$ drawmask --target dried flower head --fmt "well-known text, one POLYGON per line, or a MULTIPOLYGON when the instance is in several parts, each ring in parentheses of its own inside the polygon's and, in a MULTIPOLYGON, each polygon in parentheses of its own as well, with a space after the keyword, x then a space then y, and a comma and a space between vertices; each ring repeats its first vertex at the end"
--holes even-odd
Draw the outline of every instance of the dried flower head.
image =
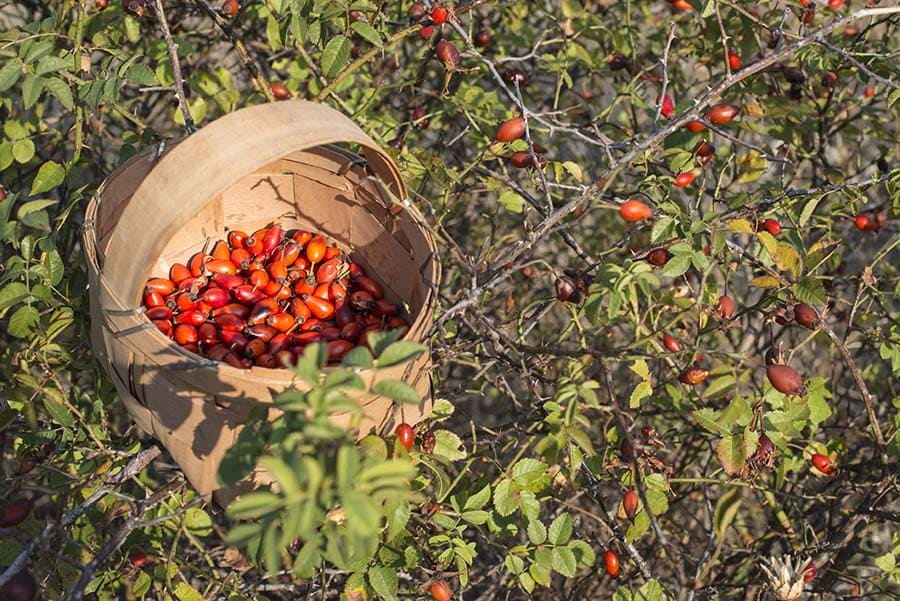
POLYGON ((763 562, 760 567, 766 575, 775 598, 781 601, 796 601, 802 598, 804 590, 804 569, 811 560, 798 558, 795 565, 790 554, 782 557, 770 556, 768 560, 763 562))

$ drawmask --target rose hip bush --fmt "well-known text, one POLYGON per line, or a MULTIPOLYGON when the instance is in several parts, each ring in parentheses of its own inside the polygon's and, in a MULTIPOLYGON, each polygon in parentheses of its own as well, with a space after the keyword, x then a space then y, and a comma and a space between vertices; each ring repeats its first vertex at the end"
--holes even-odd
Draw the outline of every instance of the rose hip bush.
POLYGON ((0 8, 0 239, 0 454, 0 583, 3 599, 193 599, 535 599, 890 598, 900 591, 897 481, 900 333, 897 315, 900 184, 898 157, 900 6, 887 2, 736 2, 732 0, 387 2, 315 1, 27 0, 0 8), (197 498, 166 454, 137 432, 91 353, 88 337, 87 275, 79 241, 84 208, 98 182, 136 151, 192 131, 241 106, 292 98, 324 101, 349 115, 395 156, 439 243, 444 275, 431 336, 437 403, 429 422, 363 438, 329 425, 328 414, 353 407, 343 391, 359 386, 352 369, 408 361, 423 347, 381 336, 323 379, 324 349, 311 345, 295 369, 313 388, 282 395, 283 416, 270 424, 257 415, 222 467, 222 481, 235 481, 258 464, 272 472, 279 486, 246 495, 224 511, 197 498))

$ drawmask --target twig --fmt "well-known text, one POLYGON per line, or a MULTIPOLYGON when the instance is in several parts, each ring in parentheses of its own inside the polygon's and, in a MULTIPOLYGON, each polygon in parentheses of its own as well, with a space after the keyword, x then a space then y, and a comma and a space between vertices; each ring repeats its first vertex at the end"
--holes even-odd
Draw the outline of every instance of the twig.
MULTIPOLYGON (((843 358, 859 390, 866 409, 868 419, 874 438, 880 449, 884 449, 886 444, 875 414, 870 393, 864 380, 846 346, 826 321, 821 318, 820 323, 821 329, 828 335, 843 358)), ((765 270, 767 274, 775 278, 782 287, 791 288, 791 283, 776 270, 764 264, 750 254, 745 252, 743 248, 729 240, 725 242, 731 250, 738 253, 758 267, 765 270)))
POLYGON ((179 476, 144 501, 139 502, 131 514, 121 525, 107 541, 96 555, 83 566, 81 575, 63 601, 81 601, 85 588, 90 582, 97 568, 105 562, 124 542, 132 531, 139 528, 151 526, 181 515, 203 499, 198 497, 194 502, 184 504, 171 514, 145 522, 141 521, 140 517, 149 509, 166 499, 184 483, 183 477, 179 476))
MULTIPOLYGON (((59 522, 51 522, 47 524, 39 536, 28 542, 16 558, 0 576, 0 588, 4 585, 10 578, 24 568, 28 559, 37 547, 46 545, 56 528, 65 528, 73 523, 93 504, 111 491, 106 487, 101 487, 92 493, 87 499, 64 515, 59 522)), ((160 453, 160 448, 153 446, 138 453, 122 470, 105 483, 110 487, 115 487, 120 485, 145 469, 160 453)))
MULTIPOLYGON (((660 144, 665 138, 681 128, 690 121, 698 118, 702 110, 735 84, 748 78, 823 38, 829 34, 853 21, 871 16, 899 13, 900 6, 863 9, 836 20, 793 44, 786 46, 724 79, 705 93, 692 108, 673 119, 667 127, 649 136, 631 148, 628 152, 612 162, 585 193, 555 210, 524 239, 509 247, 495 258, 495 265, 502 266, 525 254, 567 216, 604 190, 614 175, 647 150, 660 144)), ((449 308, 436 320, 434 327, 439 327, 450 317, 476 303, 480 294, 492 288, 507 275, 495 267, 486 273, 482 283, 449 308)))
POLYGON ((234 30, 210 4, 207 0, 193 0, 195 4, 203 10, 215 23, 231 42, 238 54, 241 61, 247 69, 261 91, 270 102, 274 102, 275 98, 257 62, 250 57, 242 40, 235 34, 234 30))
POLYGON ((178 46, 174 41, 165 15, 164 9, 163 0, 155 0, 155 5, 158 18, 160 23, 166 43, 171 64, 173 69, 175 92, 185 123, 185 127, 189 134, 194 133, 197 129, 193 120, 184 91, 184 83, 181 71, 180 61, 177 54, 178 46))

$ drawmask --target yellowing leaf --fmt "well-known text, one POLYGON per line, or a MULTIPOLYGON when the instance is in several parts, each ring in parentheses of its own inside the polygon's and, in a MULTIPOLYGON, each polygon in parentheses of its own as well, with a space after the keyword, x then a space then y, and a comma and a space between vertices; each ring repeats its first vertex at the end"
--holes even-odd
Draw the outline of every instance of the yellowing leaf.
POLYGON ((752 150, 749 153, 741 157, 738 162, 739 175, 735 183, 750 183, 759 179, 765 172, 767 168, 767 163, 765 159, 761 157, 759 152, 752 150))
POLYGON ((743 233, 753 234, 754 230, 752 224, 748 220, 744 219, 734 219, 728 222, 727 227, 728 231, 743 233))
POLYGON ((763 288, 775 288, 780 285, 779 281, 775 277, 768 275, 763 275, 755 278, 750 282, 750 287, 763 288))

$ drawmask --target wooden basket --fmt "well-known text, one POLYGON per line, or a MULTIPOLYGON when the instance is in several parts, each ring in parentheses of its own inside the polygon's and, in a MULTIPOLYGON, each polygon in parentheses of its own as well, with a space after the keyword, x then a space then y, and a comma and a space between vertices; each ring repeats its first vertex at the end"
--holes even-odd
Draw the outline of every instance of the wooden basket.
MULTIPOLYGON (((234 491, 219 490, 217 475, 219 464, 255 405, 271 403, 274 396, 291 386, 304 387, 291 371, 255 367, 246 371, 187 352, 165 336, 146 318, 140 307, 144 283, 149 276, 167 273, 172 262, 183 262, 210 240, 225 239, 226 228, 252 231, 276 220, 285 227, 303 227, 325 233, 384 286, 386 298, 406 306, 410 329, 405 339, 428 343, 426 334, 432 319, 440 273, 434 241, 417 210, 406 201, 406 189, 396 163, 344 115, 326 106, 299 100, 254 106, 228 114, 166 149, 154 148, 127 161, 102 184, 87 207, 83 238, 89 272, 92 343, 95 355, 111 377, 129 413, 141 429, 160 440, 201 495, 217 492, 216 499, 232 498, 234 491), (361 156, 335 144, 352 144, 362 148, 361 156)), ((402 379, 414 387, 423 399, 418 406, 397 404, 383 397, 363 394, 358 399, 366 414, 360 433, 389 431, 398 422, 416 423, 428 416, 432 407, 430 354, 424 353, 413 363, 380 371, 379 378, 402 379)), ((373 372, 362 372, 368 385, 373 372)), ((349 415, 335 418, 348 424, 349 415)))

